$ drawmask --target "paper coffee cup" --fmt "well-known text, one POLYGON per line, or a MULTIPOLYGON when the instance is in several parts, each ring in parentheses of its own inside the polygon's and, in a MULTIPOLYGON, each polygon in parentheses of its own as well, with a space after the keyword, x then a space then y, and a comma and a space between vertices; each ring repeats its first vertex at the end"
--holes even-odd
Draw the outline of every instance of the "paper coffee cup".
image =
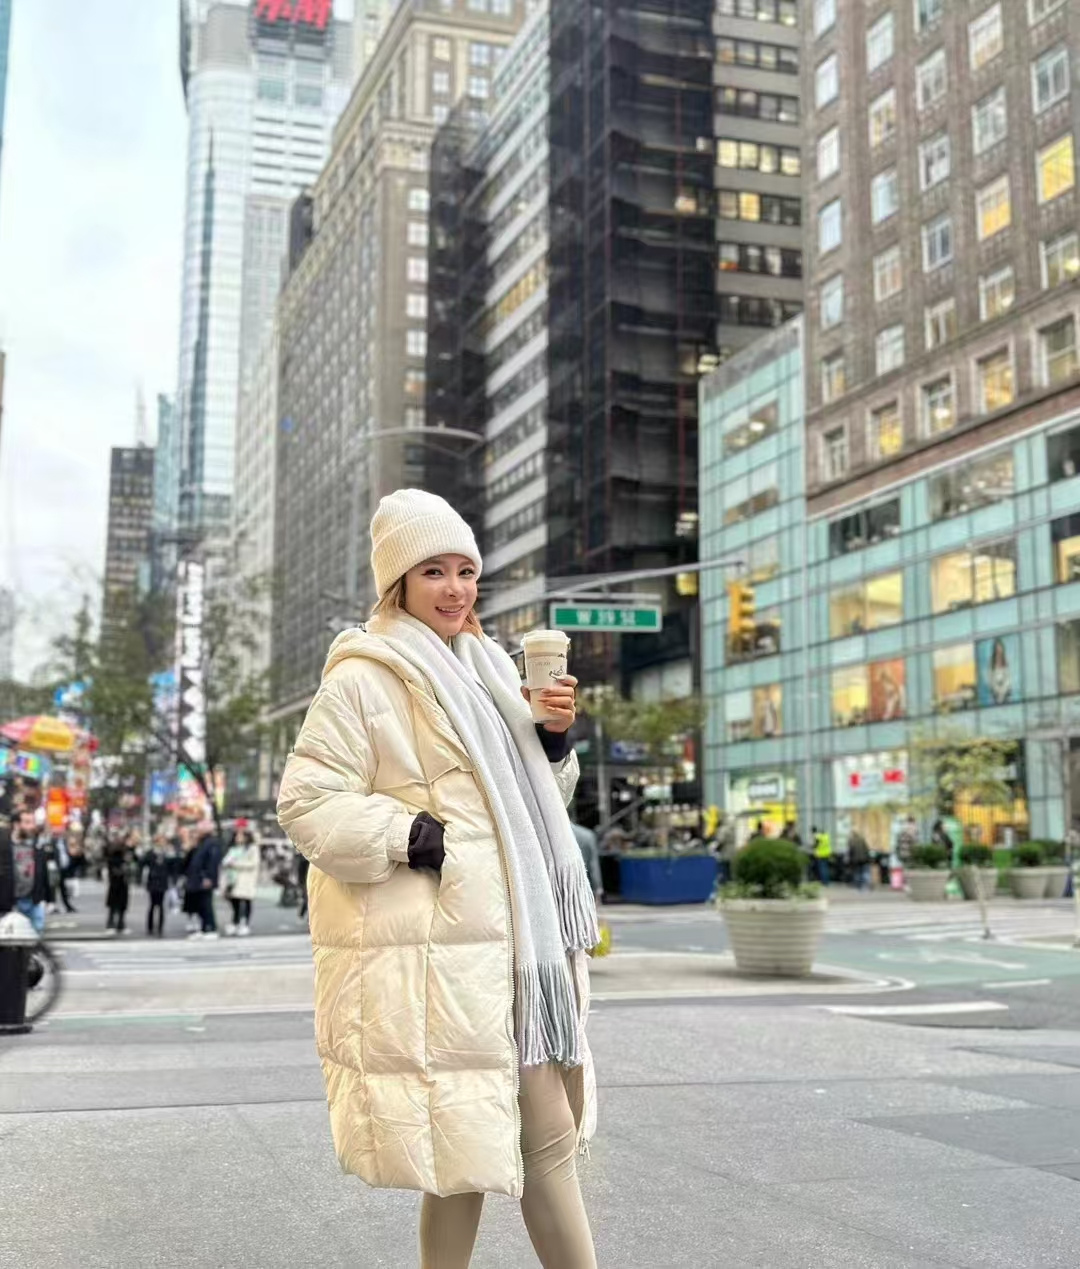
POLYGON ((540 630, 527 633, 521 641, 524 652, 526 684, 530 693, 530 704, 533 720, 538 723, 554 721, 556 716, 546 710, 538 698, 540 690, 554 685, 567 674, 568 650, 570 641, 567 635, 558 630, 540 630))

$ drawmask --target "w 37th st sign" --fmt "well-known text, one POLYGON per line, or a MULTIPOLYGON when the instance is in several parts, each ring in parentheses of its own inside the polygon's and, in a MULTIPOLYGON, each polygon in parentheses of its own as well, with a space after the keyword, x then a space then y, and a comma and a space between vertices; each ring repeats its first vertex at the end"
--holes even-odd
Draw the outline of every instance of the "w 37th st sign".
POLYGON ((254 0, 254 17, 271 24, 284 23, 310 26, 321 31, 326 29, 332 16, 333 0, 254 0))

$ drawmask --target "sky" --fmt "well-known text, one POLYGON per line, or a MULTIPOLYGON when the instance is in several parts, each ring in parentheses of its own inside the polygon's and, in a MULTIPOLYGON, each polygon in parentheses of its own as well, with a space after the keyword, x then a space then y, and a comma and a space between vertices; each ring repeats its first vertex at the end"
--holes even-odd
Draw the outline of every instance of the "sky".
POLYGON ((158 392, 175 392, 179 323, 186 119, 178 66, 178 0, 14 0, 5 134, 0 169, 0 339, 8 358, 0 454, 0 583, 14 586, 20 616, 15 671, 26 678, 44 658, 51 637, 64 629, 85 592, 98 599, 104 557, 110 446, 135 443, 136 388, 142 384, 153 430, 158 392))

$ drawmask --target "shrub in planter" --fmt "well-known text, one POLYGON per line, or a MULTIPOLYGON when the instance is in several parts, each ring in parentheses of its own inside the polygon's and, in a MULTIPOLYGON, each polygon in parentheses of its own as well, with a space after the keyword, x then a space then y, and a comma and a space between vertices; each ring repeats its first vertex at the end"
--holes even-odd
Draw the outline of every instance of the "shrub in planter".
POLYGON ((1064 842, 1045 840, 1035 843, 1041 847, 1043 854, 1043 861, 1047 875, 1045 898, 1062 898, 1065 892, 1069 871, 1066 861, 1066 847, 1064 842))
POLYGON ((980 897, 978 887, 981 882, 983 898, 991 898, 997 889, 998 873, 994 864, 992 848, 980 843, 963 844, 960 849, 960 858, 961 866, 957 874, 966 900, 976 900, 980 897))
POLYGON ((789 842, 770 839, 756 839, 735 857, 733 882, 721 890, 719 903, 737 965, 742 972, 786 976, 804 976, 810 973, 824 924, 827 902, 818 886, 805 884, 806 860, 802 852, 789 842))
POLYGON ((1037 841, 1020 842, 1013 850, 1013 866, 1010 872, 1010 885, 1013 895, 1019 899, 1036 899, 1045 897, 1048 887, 1055 871, 1044 866, 1045 854, 1044 844, 1037 841))
POLYGON ((907 872, 908 892, 914 901, 941 901, 945 900, 949 874, 947 867, 948 853, 944 846, 931 842, 917 845, 912 849, 910 866, 907 872))

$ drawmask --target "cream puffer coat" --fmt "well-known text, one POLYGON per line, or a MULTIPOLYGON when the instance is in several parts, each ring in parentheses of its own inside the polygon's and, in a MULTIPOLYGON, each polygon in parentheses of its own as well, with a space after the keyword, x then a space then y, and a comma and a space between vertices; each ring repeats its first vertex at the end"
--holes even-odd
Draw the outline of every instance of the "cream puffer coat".
MULTIPOLYGON (((332 1133, 342 1168, 376 1187, 416 1189, 442 1196, 473 1191, 520 1195, 522 1188, 517 1051, 513 1033, 513 959, 508 888, 494 824, 467 753, 425 678, 374 634, 355 629, 339 636, 331 648, 322 681, 284 771, 278 802, 279 820, 298 850, 312 862, 308 882, 315 967, 316 1036, 327 1087, 332 1133), (414 816, 424 810, 445 826, 442 874, 408 868, 408 839, 414 816)), ((565 1075, 580 1143, 591 1137, 596 1118, 592 1059, 581 1035, 585 1062, 565 1075)), ((579 776, 576 754, 553 769, 567 804, 579 776)), ((574 959, 583 1033, 588 1006, 587 958, 579 952, 574 959)))

